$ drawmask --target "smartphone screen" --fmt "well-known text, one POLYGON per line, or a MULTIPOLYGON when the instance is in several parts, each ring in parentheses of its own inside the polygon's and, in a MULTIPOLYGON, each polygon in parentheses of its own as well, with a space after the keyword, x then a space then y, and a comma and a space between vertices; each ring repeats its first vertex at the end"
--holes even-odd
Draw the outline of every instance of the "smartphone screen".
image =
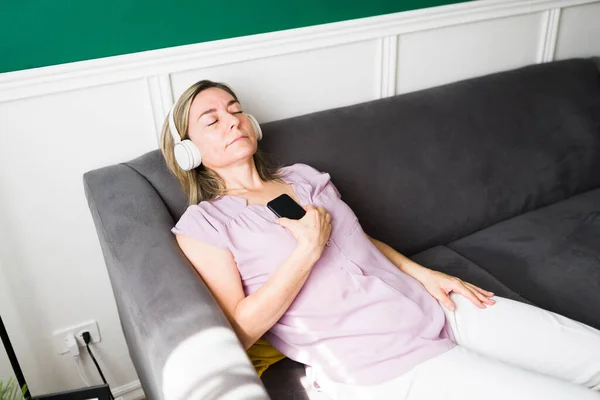
POLYGON ((291 219, 301 219, 305 215, 306 211, 296 202, 287 194, 283 194, 272 200, 267 203, 267 207, 280 218, 284 217, 291 219))

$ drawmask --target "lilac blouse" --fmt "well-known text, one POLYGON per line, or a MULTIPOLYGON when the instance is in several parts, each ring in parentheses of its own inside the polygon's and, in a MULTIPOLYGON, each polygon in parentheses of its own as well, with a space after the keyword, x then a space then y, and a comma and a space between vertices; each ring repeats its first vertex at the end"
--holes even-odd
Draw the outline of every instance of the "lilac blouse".
MULTIPOLYGON (((450 349, 455 345, 455 339, 440 304, 424 288, 418 281, 401 271, 381 253, 365 234, 355 214, 341 198, 328 173, 323 173, 305 164, 298 163, 281 169, 283 181, 291 185, 302 205, 312 204, 323 207, 332 215, 332 230, 331 237, 301 290, 287 311, 264 336, 275 348, 288 357, 313 368, 317 383, 320 375, 337 382, 360 385, 378 384, 399 376, 418 364, 450 349)), ((243 197, 226 196, 189 206, 172 231, 231 251, 237 264, 246 296, 256 292, 289 256, 296 246, 296 241, 290 231, 274 222, 277 217, 265 206, 247 203, 243 197)))

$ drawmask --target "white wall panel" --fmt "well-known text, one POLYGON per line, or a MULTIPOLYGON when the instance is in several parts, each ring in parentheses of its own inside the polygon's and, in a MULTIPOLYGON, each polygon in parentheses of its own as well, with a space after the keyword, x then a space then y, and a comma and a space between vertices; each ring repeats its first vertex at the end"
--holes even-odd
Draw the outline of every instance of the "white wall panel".
MULTIPOLYGON (((114 387, 135 381, 136 377, 124 342, 106 269, 83 189, 82 174, 88 170, 134 158, 157 147, 152 119, 152 114, 145 81, 130 82, 62 93, 0 104, 0 132, 2 139, 0 150, 0 219, 3 231, 0 252, 4 280, 9 284, 20 312, 21 321, 8 321, 15 325, 22 324, 31 338, 15 336, 15 346, 21 350, 19 357, 34 393, 39 394, 83 385, 77 374, 76 365, 71 357, 54 354, 51 338, 54 331, 91 319, 98 321, 102 337, 96 353, 105 367, 105 374, 114 387), (22 346, 23 340, 36 345, 22 346)), ((98 377, 90 368, 90 377, 98 377)))
POLYGON ((600 56, 600 3, 594 3, 585 5, 562 8, 555 54, 555 59, 564 59, 578 57, 600 56))
POLYGON ((507 18, 503 18, 424 31, 401 35, 399 39, 398 56, 397 81, 396 89, 398 94, 418 90, 443 84, 535 63, 541 34, 542 18, 541 13, 536 13, 507 18))
POLYGON ((224 82, 231 86, 244 106, 245 110, 255 115, 260 122, 266 122, 326 109, 372 100, 379 97, 379 75, 378 41, 370 40, 351 44, 236 63, 174 74, 172 80, 174 94, 178 97, 185 89, 198 80, 207 79, 224 82))

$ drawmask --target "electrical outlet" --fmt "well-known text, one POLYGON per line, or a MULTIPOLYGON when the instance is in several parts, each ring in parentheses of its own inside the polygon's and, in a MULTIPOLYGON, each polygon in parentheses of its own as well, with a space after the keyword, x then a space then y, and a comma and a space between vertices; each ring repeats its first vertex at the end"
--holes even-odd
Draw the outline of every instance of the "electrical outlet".
POLYGON ((90 332, 91 338, 91 343, 96 343, 101 341, 98 325, 96 321, 92 320, 69 327, 53 332, 53 340, 55 351, 59 354, 64 354, 68 353, 66 338, 68 334, 73 334, 77 341, 79 347, 86 347, 81 334, 86 331, 90 332))

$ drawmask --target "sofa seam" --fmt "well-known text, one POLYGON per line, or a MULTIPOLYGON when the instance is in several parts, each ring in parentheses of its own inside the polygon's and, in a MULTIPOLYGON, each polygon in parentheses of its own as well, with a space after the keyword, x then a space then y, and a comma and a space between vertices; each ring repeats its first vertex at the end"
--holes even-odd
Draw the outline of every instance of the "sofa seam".
POLYGON ((156 194, 160 199, 165 207, 165 208, 171 219, 172 224, 176 223, 175 222, 173 216, 170 211, 165 200, 161 195, 156 189, 156 188, 149 179, 138 170, 132 166, 124 162, 123 163, 119 163, 119 165, 122 165, 132 170, 133 171, 147 182, 156 194))
POLYGON ((533 304, 536 304, 532 300, 525 296, 521 293, 517 291, 513 288, 508 286, 507 284, 502 281, 494 274, 461 252, 454 247, 451 246, 451 243, 449 243, 444 245, 444 246, 470 262, 477 266, 483 270, 492 277, 498 282, 505 287, 533 304))

